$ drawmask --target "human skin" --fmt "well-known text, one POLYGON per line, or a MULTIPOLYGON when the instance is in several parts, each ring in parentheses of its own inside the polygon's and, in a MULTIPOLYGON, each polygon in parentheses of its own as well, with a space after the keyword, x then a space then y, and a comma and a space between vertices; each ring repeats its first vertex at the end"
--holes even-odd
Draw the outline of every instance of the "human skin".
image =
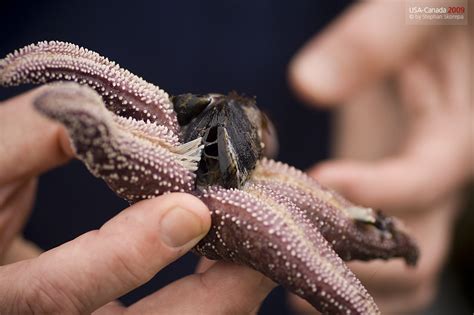
MULTIPOLYGON (((423 309, 433 300, 440 271, 447 258, 453 225, 462 201, 461 189, 473 176, 473 116, 471 95, 473 70, 472 65, 472 28, 465 26, 409 26, 404 23, 404 2, 369 1, 354 5, 323 32, 309 41, 292 61, 289 69, 290 81, 296 92, 307 104, 337 108, 334 124, 333 153, 334 159, 314 166, 308 173, 324 184, 337 190, 354 202, 381 209, 404 220, 420 247, 421 257, 416 269, 405 267, 401 261, 359 263, 355 262, 349 264, 370 292, 383 313, 402 313, 423 309)), ((306 314, 312 312, 301 299, 290 297, 294 308, 306 314)))
POLYGON ((175 193, 136 203, 107 222, 98 230, 91 231, 54 249, 44 252, 21 237, 21 230, 31 210, 34 199, 38 174, 65 163, 74 156, 65 129, 59 124, 46 119, 33 109, 32 101, 42 88, 3 102, 0 106, 0 314, 42 313, 63 314, 119 314, 123 313, 140 314, 148 313, 175 314, 203 313, 208 314, 253 314, 275 284, 257 272, 246 267, 218 261, 205 271, 188 276, 173 283, 128 307, 121 306, 115 299, 145 283, 164 267, 186 253, 208 232, 210 225, 210 212, 199 199, 187 194, 175 193))
MULTIPOLYGON (((356 140, 356 139, 351 140, 348 142, 356 144, 356 148, 358 149, 364 146, 361 146, 361 144, 358 144, 357 145, 357 143, 356 140)), ((370 148, 371 149, 375 151, 376 151, 377 146, 375 145, 371 145, 370 148)), ((390 208, 390 204, 388 207, 384 207, 388 209, 390 208)), ((364 140, 369 138, 363 138, 364 140)), ((361 151, 365 153, 367 151, 361 151)), ((354 198, 355 201, 358 198, 354 198)), ((336 184, 333 186, 337 187, 336 184)), ((386 139, 390 139, 388 138, 383 138, 386 139)), ((376 204, 375 202, 372 204, 376 204)), ((363 202, 360 203, 364 204, 363 202)), ((373 158, 372 155, 371 158, 373 158)), ((438 244, 437 244, 438 246, 440 245, 438 244)), ((375 187, 376 188, 379 186, 375 187)), ((366 70, 365 68, 364 70, 366 70)), ((362 72, 364 72, 363 70, 362 72)), ((326 91, 325 89, 324 91, 326 91)), ((350 130, 352 130, 351 128, 350 130)), ((377 131, 379 131, 378 129, 377 131)), ((365 149, 367 149, 366 147, 365 149)), ((349 156, 348 154, 347 156, 349 156)))

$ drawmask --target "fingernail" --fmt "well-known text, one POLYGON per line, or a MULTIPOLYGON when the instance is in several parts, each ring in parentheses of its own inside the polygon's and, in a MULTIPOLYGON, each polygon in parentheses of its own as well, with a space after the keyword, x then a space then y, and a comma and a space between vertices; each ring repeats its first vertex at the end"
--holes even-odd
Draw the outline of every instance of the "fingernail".
POLYGON ((162 241, 167 245, 171 247, 181 247, 191 242, 196 242, 198 237, 202 237, 205 232, 201 218, 193 212, 179 207, 171 209, 165 213, 160 222, 160 232, 162 241))

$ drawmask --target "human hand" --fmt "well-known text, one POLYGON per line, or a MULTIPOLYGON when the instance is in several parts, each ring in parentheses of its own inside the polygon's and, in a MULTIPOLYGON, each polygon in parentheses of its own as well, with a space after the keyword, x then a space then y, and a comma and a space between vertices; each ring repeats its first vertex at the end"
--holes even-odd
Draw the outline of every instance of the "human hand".
POLYGON ((255 313, 260 303, 274 286, 272 282, 254 270, 241 266, 218 262, 201 273, 194 274, 179 280, 126 308, 113 300, 145 283, 164 267, 191 249, 207 232, 210 226, 210 215, 206 206, 198 199, 188 194, 174 193, 137 203, 121 212, 97 230, 86 233, 75 239, 40 255, 39 250, 21 239, 20 232, 33 204, 37 176, 42 172, 66 162, 74 156, 66 132, 62 126, 43 117, 32 108, 32 101, 42 88, 9 100, 0 105, 0 314, 44 313, 73 314, 91 313, 98 314, 136 313, 185 314, 203 313, 208 314, 244 314, 255 313))
MULTIPOLYGON (((420 245, 421 257, 417 269, 408 269, 399 261, 360 263, 349 264, 366 286, 383 312, 398 313, 421 308, 427 305, 434 296, 437 278, 447 255, 452 225, 461 200, 460 189, 474 174, 472 166, 473 156, 472 102, 468 92, 472 85, 469 63, 469 30, 467 26, 407 26, 404 21, 404 2, 373 1, 356 4, 325 31, 310 41, 294 59, 290 67, 291 82, 301 97, 311 104, 341 104, 336 117, 334 153, 339 159, 319 164, 308 172, 323 183, 334 188, 354 202, 380 209, 403 219, 420 245)), ((295 303, 300 310, 308 310, 300 300, 295 303)))

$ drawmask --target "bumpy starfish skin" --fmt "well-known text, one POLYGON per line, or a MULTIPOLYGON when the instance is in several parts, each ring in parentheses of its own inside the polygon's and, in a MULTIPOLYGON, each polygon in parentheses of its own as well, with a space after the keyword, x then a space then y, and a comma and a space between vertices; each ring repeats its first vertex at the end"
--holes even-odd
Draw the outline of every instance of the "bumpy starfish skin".
POLYGON ((287 197, 301 209, 313 228, 317 229, 332 246, 338 255, 347 261, 355 259, 364 260, 374 259, 375 257, 385 259, 396 257, 403 257, 410 266, 415 264, 419 254, 416 244, 403 231, 401 223, 369 208, 358 207, 349 202, 336 192, 324 187, 301 171, 282 163, 263 159, 252 174, 252 179, 287 197), (383 228, 379 228, 379 224, 384 224, 383 228))
POLYGON ((210 207, 212 214, 212 231, 197 245, 196 250, 203 255, 213 259, 224 259, 251 266, 309 301, 320 311, 330 314, 346 313, 357 314, 376 314, 378 311, 373 300, 357 279, 334 252, 318 230, 314 228, 301 210, 285 196, 277 193, 267 186, 249 180, 241 190, 227 190, 220 187, 211 187, 204 191, 200 198, 210 207))
POLYGON ((212 226, 208 235, 196 246, 195 251, 212 259, 223 259, 251 266, 305 299, 322 312, 333 314, 378 314, 378 309, 371 297, 342 260, 402 257, 410 264, 415 264, 418 254, 417 247, 403 231, 399 223, 371 209, 355 206, 334 192, 324 188, 298 170, 278 162, 262 159, 240 191, 216 186, 199 189, 195 187, 195 172, 200 159, 202 146, 199 138, 187 143, 181 143, 180 128, 167 94, 97 54, 71 44, 56 42, 43 42, 36 45, 30 45, 0 60, 0 85, 8 86, 23 83, 40 83, 65 80, 80 83, 57 83, 48 88, 35 102, 36 108, 46 115, 63 123, 67 128, 78 157, 84 162, 93 174, 104 179, 117 194, 132 203, 173 191, 182 191, 195 194, 207 204, 211 212, 212 226))
POLYGON ((156 86, 147 82, 96 53, 72 44, 54 41, 56 42, 41 42, 37 44, 27 46, 7 56, 0 65, 2 69, 0 77, 0 85, 13 85, 21 83, 43 83, 60 80, 73 81, 90 86, 101 95, 108 109, 118 115, 137 119, 148 120, 152 122, 159 121, 160 125, 167 128, 175 134, 179 135, 179 126, 167 93, 156 86))

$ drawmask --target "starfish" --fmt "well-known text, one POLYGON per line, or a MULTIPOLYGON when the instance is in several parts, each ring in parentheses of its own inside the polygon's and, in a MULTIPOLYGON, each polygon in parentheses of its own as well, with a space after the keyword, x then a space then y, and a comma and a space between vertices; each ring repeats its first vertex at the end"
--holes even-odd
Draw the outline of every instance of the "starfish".
POLYGON ((35 107, 43 114, 65 125, 78 158, 83 161, 92 174, 103 179, 116 194, 132 203, 171 192, 186 192, 197 196, 210 208, 212 223, 210 231, 193 250, 197 253, 211 259, 221 259, 250 266, 308 301, 319 311, 330 314, 379 314, 378 309, 373 299, 344 262, 351 260, 389 259, 395 257, 403 257, 408 265, 415 265, 418 257, 418 248, 399 221, 373 209, 352 204, 336 192, 322 186, 318 182, 291 166, 261 157, 240 187, 226 188, 218 184, 201 187, 196 186, 196 175, 202 155, 203 146, 201 137, 185 142, 173 103, 166 92, 96 53, 69 43, 50 41, 27 46, 6 56, 0 63, 0 85, 9 86, 27 83, 45 83, 55 81, 34 102, 35 107))

